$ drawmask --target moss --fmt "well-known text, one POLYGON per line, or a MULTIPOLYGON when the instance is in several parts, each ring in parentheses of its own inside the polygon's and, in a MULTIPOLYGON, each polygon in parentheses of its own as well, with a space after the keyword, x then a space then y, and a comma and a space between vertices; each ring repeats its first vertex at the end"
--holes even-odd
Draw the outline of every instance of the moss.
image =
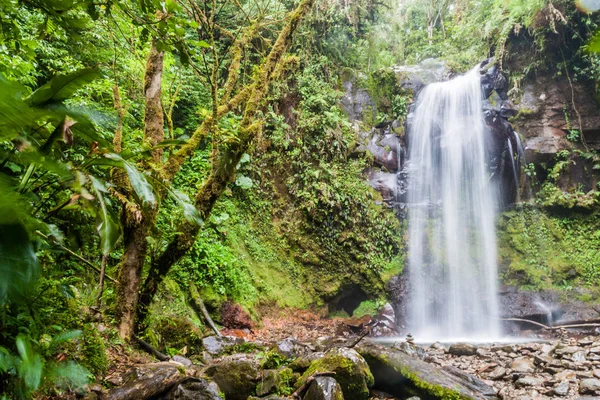
POLYGON ((159 341, 158 346, 161 350, 166 351, 170 349, 177 350, 187 347, 189 354, 198 354, 202 346, 202 339, 203 335, 201 330, 196 327, 190 320, 184 317, 172 315, 167 315, 157 321, 153 329, 159 341))
POLYGON ((83 330, 82 355, 81 364, 96 376, 101 376, 108 370, 108 361, 106 355, 106 348, 104 344, 104 340, 94 325, 90 324, 86 324, 83 330))
POLYGON ((557 289, 568 290, 574 287, 582 286, 592 290, 600 283, 600 246, 597 239, 600 225, 597 215, 570 211, 569 212, 553 213, 538 209, 526 207, 522 210, 505 212, 500 216, 498 226, 498 246, 501 270, 501 277, 506 283, 532 290, 547 289, 557 289))
POLYGON ((309 367, 296 383, 296 387, 300 387, 308 378, 316 373, 325 372, 335 372, 335 379, 340 385, 344 394, 344 398, 348 400, 361 400, 369 398, 369 389, 374 383, 374 378, 369 369, 365 361, 356 353, 352 351, 353 355, 349 356, 345 355, 338 350, 327 353, 323 358, 313 361, 309 367), (356 356, 357 360, 350 359, 356 356))

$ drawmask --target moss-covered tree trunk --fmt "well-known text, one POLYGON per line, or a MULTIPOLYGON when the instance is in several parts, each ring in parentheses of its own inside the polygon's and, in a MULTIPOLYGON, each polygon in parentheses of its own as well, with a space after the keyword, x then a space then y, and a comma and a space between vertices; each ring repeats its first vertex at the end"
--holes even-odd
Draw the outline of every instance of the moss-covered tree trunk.
MULTIPOLYGON (((216 151, 212 161, 212 168, 211 173, 195 197, 195 205, 204 220, 208 218, 216 202, 226 189, 228 184, 234 179, 237 166, 242 156, 246 152, 260 128, 260 124, 254 119, 267 93, 269 85, 276 69, 282 62, 285 53, 293 38, 294 33, 302 20, 312 7, 314 0, 303 0, 291 14, 264 62, 261 66, 260 73, 256 75, 249 87, 242 89, 239 93, 245 93, 249 88, 250 92, 244 111, 237 142, 229 143, 216 151)), ((178 229, 179 234, 169 244, 166 249, 152 264, 140 296, 140 304, 138 308, 137 323, 143 329, 148 308, 164 278, 174 264, 178 262, 192 247, 200 228, 188 222, 184 222, 178 229)))
MULTIPOLYGON (((157 208, 143 212, 135 207, 124 206, 122 220, 124 228, 124 252, 118 278, 116 314, 119 322, 119 333, 122 339, 129 339, 134 332, 136 312, 142 272, 147 253, 147 237, 156 218, 157 208)), ((164 117, 161 102, 162 92, 161 88, 164 56, 164 52, 158 51, 155 40, 153 40, 146 66, 145 77, 145 106, 144 131, 145 139, 152 147, 164 140, 164 117)), ((162 150, 156 148, 152 153, 152 158, 155 165, 160 165, 162 157, 162 150)))

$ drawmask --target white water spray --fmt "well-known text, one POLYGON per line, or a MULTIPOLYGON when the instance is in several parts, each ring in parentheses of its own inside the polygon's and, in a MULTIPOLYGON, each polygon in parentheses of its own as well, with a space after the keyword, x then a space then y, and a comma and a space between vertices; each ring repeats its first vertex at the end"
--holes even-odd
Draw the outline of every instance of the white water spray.
POLYGON ((490 341, 501 338, 498 318, 496 242, 494 222, 496 213, 495 190, 490 182, 487 166, 486 131, 483 119, 479 67, 468 73, 447 82, 430 84, 419 94, 409 135, 409 176, 410 188, 408 193, 409 257, 411 296, 409 308, 409 329, 418 341, 453 340, 490 341))

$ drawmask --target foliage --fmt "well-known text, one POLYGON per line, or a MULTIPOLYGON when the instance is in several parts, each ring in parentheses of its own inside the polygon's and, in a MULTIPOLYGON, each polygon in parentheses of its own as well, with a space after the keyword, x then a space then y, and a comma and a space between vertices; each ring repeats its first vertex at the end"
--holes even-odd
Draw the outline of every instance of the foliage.
POLYGON ((511 211, 503 213, 500 221, 499 240, 499 253, 503 266, 502 276, 506 282, 533 289, 575 287, 581 285, 594 287, 599 283, 600 269, 598 225, 598 219, 596 215, 577 213, 562 213, 552 214, 532 208, 525 208, 521 211, 511 211))

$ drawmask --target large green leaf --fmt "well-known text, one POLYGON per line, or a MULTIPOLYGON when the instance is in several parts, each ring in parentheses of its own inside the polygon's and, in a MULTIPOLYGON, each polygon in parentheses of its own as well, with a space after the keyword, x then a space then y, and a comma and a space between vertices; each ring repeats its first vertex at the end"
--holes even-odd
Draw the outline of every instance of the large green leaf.
POLYGON ((126 171, 131 185, 134 190, 144 205, 154 206, 156 203, 156 198, 152 186, 148 181, 144 174, 139 171, 133 164, 127 161, 117 154, 112 153, 104 155, 108 158, 119 162, 119 163, 126 171))
POLYGON ((26 99, 27 103, 33 106, 40 106, 48 103, 59 102, 69 98, 79 89, 101 76, 101 75, 96 69, 87 68, 65 75, 57 75, 44 85, 35 91, 26 99))
POLYGON ((190 199, 188 195, 182 192, 177 190, 173 190, 169 188, 169 193, 174 200, 182 210, 185 218, 189 222, 195 224, 199 226, 203 226, 203 221, 201 216, 199 212, 190 199))
POLYGON ((30 340, 27 336, 21 334, 16 337, 16 345, 21 361, 17 368, 19 376, 23 381, 26 387, 27 391, 35 391, 40 385, 42 378, 44 365, 44 361, 41 355, 32 348, 30 340))
POLYGON ((27 94, 27 89, 20 84, 9 81, 0 74, 0 140, 10 140, 22 133, 24 127, 28 127, 43 114, 40 110, 35 110, 23 101, 23 97, 27 94))
POLYGON ((120 227, 115 218, 109 210, 106 203, 103 193, 108 192, 105 184, 98 179, 90 175, 90 179, 92 183, 92 188, 96 196, 96 198, 100 206, 100 223, 97 228, 101 241, 101 250, 103 255, 108 255, 112 250, 119 239, 121 234, 120 227))

